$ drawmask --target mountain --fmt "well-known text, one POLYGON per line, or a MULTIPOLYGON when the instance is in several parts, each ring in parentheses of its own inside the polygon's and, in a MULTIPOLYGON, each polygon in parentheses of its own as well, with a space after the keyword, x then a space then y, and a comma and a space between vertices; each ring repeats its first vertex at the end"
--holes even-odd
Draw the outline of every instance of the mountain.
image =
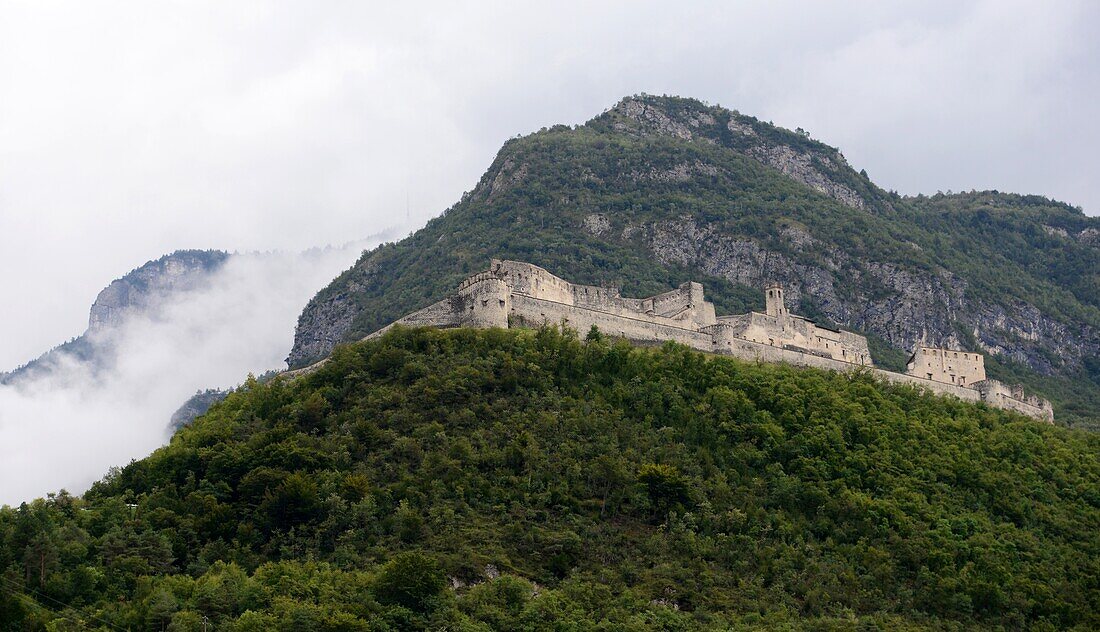
POLYGON ((452 207, 407 239, 375 248, 315 296, 300 316, 288 364, 299 368, 326 356, 337 343, 355 340, 416 309, 441 299, 467 275, 485 268, 491 258, 525 260, 576 282, 620 286, 626 296, 650 296, 689 280, 703 281, 721 314, 762 308, 760 288, 766 281, 782 281, 793 309, 827 325, 837 325, 869 335, 875 361, 884 368, 902 369, 909 350, 919 342, 986 352, 990 377, 1019 383, 1053 401, 1059 423, 1100 429, 1100 218, 1087 217, 1077 208, 1040 197, 990 192, 904 197, 877 187, 863 171, 856 172, 836 148, 733 111, 684 98, 644 96, 630 97, 580 127, 556 126, 507 142, 476 186, 452 207))
POLYGON ((199 390, 238 386, 246 375, 279 368, 292 344, 294 324, 307 300, 378 240, 299 252, 226 253, 216 252, 179 252, 151 262, 111 284, 97 298, 88 330, 79 338, 45 355, 0 383, 0 504, 21 502, 62 487, 80 494, 110 467, 148 454, 167 441, 173 428, 204 409, 211 396, 186 401, 199 390))
POLYGON ((224 389, 204 389, 198 391, 184 402, 170 417, 169 426, 174 431, 190 423, 203 414, 214 404, 225 398, 231 391, 224 389))
POLYGON ((94 373, 112 362, 115 354, 110 333, 123 325, 128 318, 150 312, 169 297, 176 297, 184 293, 205 288, 212 274, 220 270, 230 256, 227 252, 213 250, 180 250, 146 263, 112 282, 99 293, 90 309, 88 327, 83 334, 53 349, 11 372, 0 375, 0 385, 47 377, 54 369, 57 362, 78 361, 90 372, 94 373))
POLYGON ((650 350, 545 328, 540 330, 396 329, 380 339, 341 347, 317 370, 295 379, 251 380, 152 454, 113 472, 80 499, 63 494, 0 511, 0 619, 11 629, 147 629, 292 630, 411 630, 1096 629, 1100 624, 1100 435, 1040 424, 1012 413, 875 381, 871 376, 736 361, 673 345, 650 350))

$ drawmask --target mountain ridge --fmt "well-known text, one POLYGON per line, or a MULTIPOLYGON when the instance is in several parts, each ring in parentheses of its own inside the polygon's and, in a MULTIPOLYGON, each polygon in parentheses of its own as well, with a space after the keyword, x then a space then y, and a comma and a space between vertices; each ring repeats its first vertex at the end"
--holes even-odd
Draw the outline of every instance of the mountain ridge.
POLYGON ((466 275, 484 267, 490 258, 511 258, 554 269, 579 282, 621 286, 637 295, 655 294, 690 279, 702 281, 723 311, 740 312, 757 306, 759 288, 769 280, 786 284, 790 301, 809 317, 869 334, 877 363, 897 369, 916 342, 990 352, 993 377, 1022 382, 1050 399, 1075 422, 1093 426, 1100 399, 1100 250, 1094 238, 1100 223, 1071 206, 1043 198, 993 192, 907 197, 880 189, 862 172, 855 172, 836 148, 729 110, 679 97, 630 96, 580 127, 555 126, 506 142, 472 192, 409 238, 374 249, 312 299, 300 317, 288 363, 293 369, 325 356, 338 342, 353 340, 438 299, 466 275))
POLYGON ((20 380, 31 379, 48 372, 52 363, 62 361, 62 357, 67 356, 84 363, 90 371, 94 372, 109 360, 111 353, 109 341, 99 340, 99 335, 109 335, 109 331, 133 315, 148 309, 166 295, 189 291, 201 287, 204 281, 219 270, 232 255, 226 251, 186 249, 178 250, 147 262, 114 280, 98 293, 89 311, 88 325, 85 331, 72 339, 53 348, 38 357, 6 373, 0 373, 0 384, 9 384, 20 380))

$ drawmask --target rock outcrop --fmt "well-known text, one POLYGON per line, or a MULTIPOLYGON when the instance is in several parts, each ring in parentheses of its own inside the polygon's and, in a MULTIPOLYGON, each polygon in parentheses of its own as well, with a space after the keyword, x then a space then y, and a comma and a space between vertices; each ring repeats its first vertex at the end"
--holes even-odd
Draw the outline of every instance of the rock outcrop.
POLYGON ((207 277, 221 267, 230 255, 222 251, 185 250, 175 252, 145 264, 113 282, 100 292, 90 310, 88 329, 93 331, 119 324, 129 313, 146 308, 161 295, 193 289, 201 285, 207 277))
POLYGON ((109 340, 110 331, 128 317, 150 308, 167 295, 198 288, 232 256, 222 251, 181 250, 149 262, 112 282, 99 293, 89 312, 88 329, 81 335, 51 350, 9 373, 0 375, 0 384, 10 383, 48 371, 55 360, 64 355, 80 360, 92 373, 114 356, 109 340))

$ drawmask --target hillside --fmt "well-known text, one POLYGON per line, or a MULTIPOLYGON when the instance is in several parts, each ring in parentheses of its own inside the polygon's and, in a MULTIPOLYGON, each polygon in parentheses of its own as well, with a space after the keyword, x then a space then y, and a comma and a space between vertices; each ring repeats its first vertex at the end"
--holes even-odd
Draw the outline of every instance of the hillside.
POLYGON ((179 250, 144 264, 112 282, 99 293, 89 311, 88 328, 84 333, 48 351, 41 356, 8 373, 0 374, 0 385, 50 377, 57 363, 77 362, 92 374, 113 363, 115 351, 111 334, 130 317, 151 313, 167 298, 206 287, 210 276, 220 269, 231 255, 227 252, 214 250, 179 250))
POLYGON ((544 330, 397 330, 381 339, 339 348, 320 370, 292 380, 250 381, 150 456, 114 472, 79 499, 64 494, 0 512, 0 618, 8 629, 70 629, 202 629, 203 616, 218 630, 576 629, 659 630, 790 628, 833 629, 1096 629, 1100 624, 1100 435, 1047 426, 1004 412, 875 382, 867 376, 737 362, 671 345, 652 350, 544 330))
POLYGON ((580 127, 557 126, 507 142, 475 188, 450 209, 405 240, 375 248, 315 297, 300 317, 289 365, 298 368, 323 357, 339 342, 355 340, 401 316, 442 298, 465 276, 484 268, 491 257, 529 261, 577 282, 621 286, 626 297, 656 294, 687 280, 702 281, 722 314, 761 308, 760 287, 768 279, 784 282, 793 310, 819 320, 868 334, 877 363, 886 368, 902 368, 906 353, 917 341, 986 351, 991 377, 1024 385, 1054 402, 1058 423, 1098 428, 1100 416, 1100 219, 1086 217, 1079 209, 1043 198, 992 192, 907 198, 880 189, 862 172, 855 172, 836 148, 744 115, 689 99, 644 96, 629 98, 580 127))

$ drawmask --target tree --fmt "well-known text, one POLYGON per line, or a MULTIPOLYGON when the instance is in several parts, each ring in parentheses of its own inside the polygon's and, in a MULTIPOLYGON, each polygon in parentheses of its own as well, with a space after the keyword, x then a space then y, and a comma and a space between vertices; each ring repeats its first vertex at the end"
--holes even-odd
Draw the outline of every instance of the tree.
POLYGON ((400 553, 383 566, 374 585, 374 592, 380 603, 401 606, 420 613, 425 613, 431 609, 433 599, 441 593, 445 585, 445 578, 437 562, 432 558, 420 552, 413 551, 400 553))
POLYGON ((687 505, 690 499, 688 485, 676 467, 664 464, 646 464, 640 469, 638 479, 644 487, 654 511, 655 517, 663 520, 671 510, 679 506, 687 505))
POLYGON ((590 477, 594 489, 601 497, 600 518, 604 517, 607 510, 608 501, 613 491, 623 486, 627 480, 626 468, 621 458, 613 457, 606 455, 601 455, 592 463, 590 477))
POLYGON ((593 324, 587 334, 585 338, 586 342, 600 342, 603 338, 603 334, 595 324, 593 324))

